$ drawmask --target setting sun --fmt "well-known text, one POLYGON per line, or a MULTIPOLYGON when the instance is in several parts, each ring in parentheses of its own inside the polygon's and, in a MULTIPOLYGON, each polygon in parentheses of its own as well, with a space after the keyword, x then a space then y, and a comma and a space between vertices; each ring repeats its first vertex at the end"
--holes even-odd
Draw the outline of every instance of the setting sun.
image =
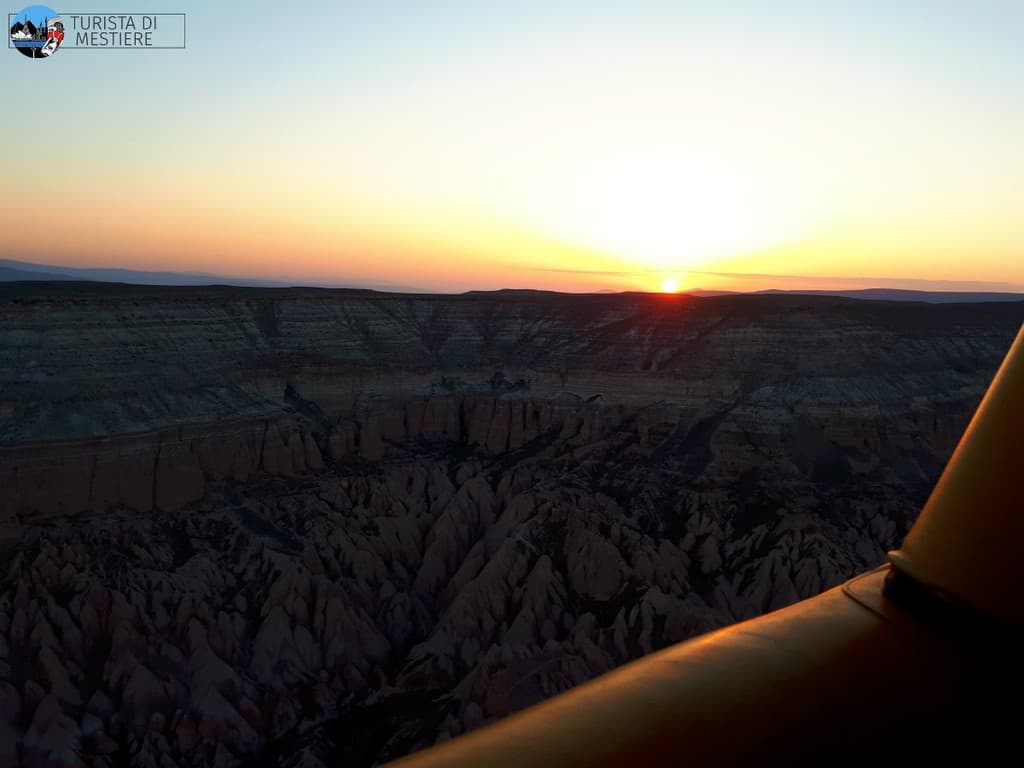
MULTIPOLYGON (((452 292, 524 288, 579 292, 896 288, 1024 291, 1020 197, 1024 120, 1015 81, 1020 13, 983 13, 972 3, 946 3, 943 13, 867 12, 856 3, 819 3, 785 13, 773 3, 582 2, 498 4, 467 14, 465 0, 420 3, 337 4, 316 14, 336 35, 310 68, 307 58, 268 59, 251 48, 228 69, 217 46, 190 45, 186 54, 156 53, 115 72, 90 54, 59 56, 56 65, 32 65, 34 88, 59 89, 86 147, 62 155, 60 186, 24 184, 0 206, 0 259, 25 259, 54 266, 212 273, 226 278, 395 290, 452 292), (287 83, 291 101, 305 105, 301 121, 288 110, 267 110, 279 83, 287 83), (42 237, 27 222, 48 210, 60 211, 61 224, 42 237)), ((1 129, 11 176, 34 177, 36 158, 69 139, 61 121, 7 121, 1 129)), ((264 40, 272 21, 258 13, 231 21, 239 39, 264 40)), ((225 13, 195 3, 188 24, 207 28, 225 13)))
POLYGON ((661 284, 661 291, 665 293, 676 293, 679 289, 679 285, 677 280, 673 278, 665 278, 661 284))

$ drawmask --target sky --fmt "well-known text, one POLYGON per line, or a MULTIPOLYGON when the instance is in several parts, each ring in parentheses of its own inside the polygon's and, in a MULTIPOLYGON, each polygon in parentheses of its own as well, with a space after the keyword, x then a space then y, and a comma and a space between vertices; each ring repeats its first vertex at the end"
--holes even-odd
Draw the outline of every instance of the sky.
POLYGON ((206 272, 232 276, 454 291, 513 287, 572 291, 896 287, 947 290, 1024 290, 1024 63, 1019 54, 1024 4, 1018 0, 857 2, 602 0, 382 0, 288 5, 254 2, 74 2, 58 13, 180 11, 188 14, 186 50, 62 50, 42 61, 8 51, 1 64, 9 108, 16 93, 26 104, 0 115, 0 140, 6 148, 0 257, 71 266, 206 272))
POLYGON ((9 11, 17 14, 15 21, 30 21, 37 26, 42 26, 49 16, 48 11, 50 7, 41 5, 29 5, 21 7, 15 11, 9 11))

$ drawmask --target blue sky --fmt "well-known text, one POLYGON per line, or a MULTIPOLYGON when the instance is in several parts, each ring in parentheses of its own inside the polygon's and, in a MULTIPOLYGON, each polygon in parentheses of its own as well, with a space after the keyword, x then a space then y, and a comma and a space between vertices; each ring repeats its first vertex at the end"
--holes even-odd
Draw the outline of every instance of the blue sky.
MULTIPOLYGON (((55 95, 58 120, 0 122, 0 140, 23 153, 23 163, 54 146, 62 151, 61 183, 34 192, 21 190, 7 217, 58 204, 68 211, 68 236, 45 249, 9 242, 3 255, 91 265, 194 269, 258 275, 371 276, 432 286, 573 285, 529 269, 554 266, 583 273, 740 272, 1024 283, 1021 180, 1024 176, 1024 78, 1020 55, 1024 2, 692 2, 660 0, 487 3, 458 0, 307 3, 294 8, 297 24, 319 23, 324 34, 302 42, 282 37, 280 3, 155 3, 110 1, 100 4, 104 12, 184 11, 189 21, 186 51, 64 51, 42 62, 11 54, 3 60, 5 80, 55 95)), ((97 9, 78 3, 55 9, 64 15, 97 9)), ((596 278, 578 287, 610 287, 596 278)))
POLYGON ((42 24, 46 19, 58 15, 52 8, 42 5, 32 5, 17 10, 16 14, 15 21, 21 21, 27 19, 37 26, 42 24))

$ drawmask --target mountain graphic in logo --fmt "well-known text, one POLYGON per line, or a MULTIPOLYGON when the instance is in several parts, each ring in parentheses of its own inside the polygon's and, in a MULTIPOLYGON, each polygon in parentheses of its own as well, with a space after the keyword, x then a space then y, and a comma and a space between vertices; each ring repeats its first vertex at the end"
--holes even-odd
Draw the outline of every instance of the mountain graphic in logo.
POLYGON ((10 30, 10 41, 19 52, 30 58, 46 58, 56 52, 62 43, 65 35, 63 23, 58 13, 49 7, 38 5, 32 5, 23 9, 16 14, 10 30))

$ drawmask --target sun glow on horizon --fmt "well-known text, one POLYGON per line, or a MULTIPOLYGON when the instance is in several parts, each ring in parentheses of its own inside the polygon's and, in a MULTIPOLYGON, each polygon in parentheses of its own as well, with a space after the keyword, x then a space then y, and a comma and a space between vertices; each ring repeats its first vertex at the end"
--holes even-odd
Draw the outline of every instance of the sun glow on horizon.
MULTIPOLYGON (((250 46, 226 63, 218 47, 200 42, 184 57, 149 56, 131 68, 110 68, 108 56, 30 67, 33 89, 61 91, 64 110, 78 121, 72 135, 63 121, 8 121, 1 127, 11 178, 34 178, 36 158, 61 145, 60 184, 21 184, 0 209, 0 257, 83 267, 114 267, 342 284, 363 282, 440 292, 517 287, 577 292, 875 287, 929 283, 950 290, 1024 290, 1024 148, 1017 31, 1024 20, 1024 3, 1000 12, 952 2, 943 14, 921 13, 922 0, 874 13, 855 4, 667 3, 660 0, 498 4, 466 14, 466 0, 404 1, 401 14, 370 4, 336 4, 319 12, 338 40, 308 57, 270 57, 262 45, 250 46), (268 108, 285 87, 301 111, 268 108), (61 223, 45 232, 23 224, 53 215, 61 223)), ((271 19, 232 2, 241 38, 262 40, 276 30, 271 19)), ((227 11, 197 5, 194 14, 200 28, 215 24, 227 11)))
POLYGON ((677 293, 680 288, 679 282, 676 278, 666 277, 661 281, 661 291, 664 293, 677 293))
POLYGON ((545 186, 551 190, 552 200, 532 199, 530 205, 541 209, 528 212, 525 217, 541 230, 581 247, 612 254, 636 266, 651 269, 707 266, 710 261, 754 250, 774 248, 802 234, 795 203, 770 194, 770 182, 765 177, 729 180, 740 175, 738 169, 725 165, 696 171, 681 159, 672 166, 655 169, 642 160, 632 165, 625 161, 618 167, 603 167, 560 175, 545 186))

